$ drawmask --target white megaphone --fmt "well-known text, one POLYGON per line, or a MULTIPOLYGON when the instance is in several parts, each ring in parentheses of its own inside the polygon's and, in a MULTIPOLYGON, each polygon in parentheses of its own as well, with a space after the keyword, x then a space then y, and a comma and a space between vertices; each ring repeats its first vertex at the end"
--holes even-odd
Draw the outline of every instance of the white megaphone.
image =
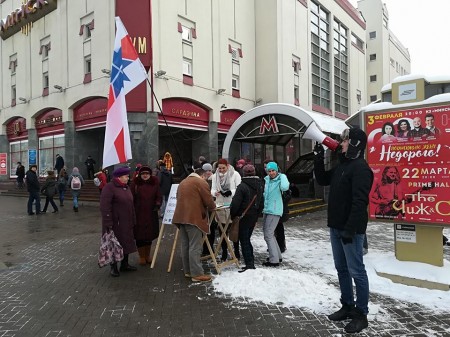
POLYGON ((339 142, 325 135, 318 127, 315 122, 311 122, 311 123, 308 127, 303 135, 303 138, 310 139, 311 139, 320 143, 326 146, 333 151, 334 151, 338 148, 339 144, 339 142))

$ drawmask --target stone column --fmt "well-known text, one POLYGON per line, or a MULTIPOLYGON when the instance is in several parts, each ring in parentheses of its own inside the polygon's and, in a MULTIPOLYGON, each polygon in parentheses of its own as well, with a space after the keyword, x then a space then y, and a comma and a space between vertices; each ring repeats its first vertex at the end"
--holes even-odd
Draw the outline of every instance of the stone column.
POLYGON ((75 125, 73 121, 64 121, 65 145, 65 151, 64 160, 67 171, 70 174, 73 167, 75 166, 79 166, 80 164, 79 158, 75 155, 79 152, 76 146, 77 142, 75 141, 77 136, 75 130, 75 125))
POLYGON ((156 162, 159 156, 159 137, 158 114, 155 112, 149 112, 145 113, 128 113, 129 118, 130 134, 132 142, 132 148, 133 158, 131 167, 135 167, 136 163, 149 164, 152 168, 156 166, 156 162))
POLYGON ((216 161, 218 158, 218 123, 211 121, 209 124, 208 131, 206 132, 197 140, 194 142, 192 150, 193 160, 196 161, 198 160, 199 156, 204 156, 210 162, 216 161))

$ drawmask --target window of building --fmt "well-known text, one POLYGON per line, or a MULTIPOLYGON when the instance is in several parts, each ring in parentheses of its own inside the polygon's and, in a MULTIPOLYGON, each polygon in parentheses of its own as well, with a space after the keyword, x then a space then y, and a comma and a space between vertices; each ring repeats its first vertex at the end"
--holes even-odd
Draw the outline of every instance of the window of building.
POLYGON ((388 19, 385 17, 383 17, 383 26, 386 28, 388 28, 388 19))
POLYGON ((240 63, 239 52, 239 48, 237 48, 231 47, 232 65, 232 89, 236 90, 240 90, 240 63))
POLYGON ((311 36, 312 78, 312 104, 331 110, 330 92, 331 88, 330 81, 330 74, 329 31, 329 13, 324 10, 321 5, 311 2, 311 36))
POLYGON ((11 86, 11 106, 15 106, 16 104, 17 93, 16 92, 16 86, 15 84, 11 86))
MULTIPOLYGON (((84 40, 88 40, 90 39, 92 35, 92 31, 93 31, 95 26, 94 23, 94 19, 93 19, 90 21, 88 21, 89 19, 86 17, 81 20, 85 23, 81 23, 79 35, 82 36, 83 36, 84 40)), ((92 14, 91 14, 87 16, 92 18, 92 14)))
POLYGON ((47 176, 46 172, 49 170, 53 170, 56 154, 60 154, 64 159, 65 155, 65 140, 64 135, 54 135, 50 136, 44 137, 39 138, 39 176, 47 176))
POLYGON ((42 80, 43 90, 42 96, 47 96, 49 93, 49 76, 48 72, 44 72, 42 76, 42 80))
POLYGON ((370 78, 370 82, 376 82, 377 80, 377 75, 371 75, 370 78))
POLYGON ((370 54, 369 58, 371 62, 372 61, 375 61, 376 59, 376 54, 370 54))
POLYGON ((351 36, 351 40, 352 44, 362 51, 364 52, 364 42, 359 38, 356 35, 352 34, 351 36))
POLYGON ((335 20, 334 23, 334 39, 333 43, 334 63, 334 89, 335 111, 345 114, 349 114, 348 101, 348 91, 349 87, 348 80, 348 44, 347 40, 348 34, 348 29, 341 24, 340 22, 335 20))
POLYGON ((373 102, 377 100, 377 95, 371 95, 370 98, 370 102, 373 102))
POLYGON ((12 177, 16 177, 15 173, 16 171, 17 162, 21 162, 27 169, 28 167, 28 140, 21 140, 23 141, 11 142, 10 145, 10 154, 11 158, 10 163, 10 176, 12 177))
POLYGON ((51 43, 47 40, 49 40, 49 38, 45 38, 47 39, 41 40, 41 44, 40 48, 39 53, 42 57, 42 60, 47 60, 49 56, 49 52, 51 49, 51 43))
POLYGON ((178 23, 178 31, 181 35, 182 47, 182 63, 183 83, 190 85, 193 85, 193 38, 196 38, 196 32, 194 27, 194 23, 185 21, 184 19, 185 23, 178 23))
POLYGON ((394 59, 390 58, 390 65, 395 68, 395 63, 394 59))
POLYGON ((10 56, 9 64, 9 68, 11 72, 11 75, 14 75, 16 73, 17 63, 17 54, 13 54, 15 55, 10 56))
POLYGON ((300 58, 295 56, 294 55, 292 62, 293 71, 294 79, 294 104, 296 105, 300 105, 299 98, 299 76, 301 67, 300 58))
POLYGON ((376 31, 371 31, 373 32, 369 32, 369 38, 372 39, 376 39, 376 31))
POLYGON ((89 83, 90 83, 92 79, 91 72, 92 61, 91 60, 91 55, 88 55, 84 57, 84 77, 83 82, 84 84, 89 83))

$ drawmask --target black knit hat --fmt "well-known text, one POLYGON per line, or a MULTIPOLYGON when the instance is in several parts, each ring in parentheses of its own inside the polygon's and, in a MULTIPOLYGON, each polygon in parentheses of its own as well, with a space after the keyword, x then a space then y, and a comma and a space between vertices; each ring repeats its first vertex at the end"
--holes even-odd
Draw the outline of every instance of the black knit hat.
POLYGON ((349 137, 349 146, 345 156, 350 159, 355 159, 359 157, 363 156, 364 151, 367 144, 367 136, 365 132, 361 129, 356 127, 350 129, 348 139, 349 137))

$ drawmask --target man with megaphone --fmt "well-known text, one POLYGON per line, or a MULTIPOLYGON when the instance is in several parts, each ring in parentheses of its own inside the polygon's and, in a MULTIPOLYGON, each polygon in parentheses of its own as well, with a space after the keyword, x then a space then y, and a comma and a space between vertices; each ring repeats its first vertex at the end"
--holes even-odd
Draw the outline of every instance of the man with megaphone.
POLYGON ((368 311, 369 289, 368 279, 363 260, 363 243, 368 221, 368 211, 369 195, 373 180, 373 173, 364 158, 364 152, 367 142, 367 136, 364 131, 358 128, 350 128, 343 131, 341 135, 341 142, 338 148, 339 165, 329 171, 325 171, 323 146, 319 143, 315 146, 314 173, 317 183, 323 186, 330 185, 328 204, 328 227, 330 227, 330 237, 335 267, 337 271, 341 293, 342 308, 327 317, 331 320, 336 321, 351 320, 344 328, 347 333, 356 333, 368 327, 367 315, 368 311), (353 292, 353 280, 356 287, 356 301, 353 292))

